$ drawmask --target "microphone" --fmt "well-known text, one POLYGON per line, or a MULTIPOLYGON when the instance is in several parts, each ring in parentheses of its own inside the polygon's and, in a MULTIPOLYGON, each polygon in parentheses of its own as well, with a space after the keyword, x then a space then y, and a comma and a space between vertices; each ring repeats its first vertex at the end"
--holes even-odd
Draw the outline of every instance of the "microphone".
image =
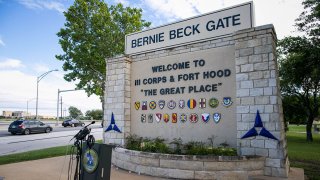
POLYGON ((87 125, 76 134, 72 139, 75 138, 78 140, 83 140, 89 133, 90 135, 91 129, 86 128, 89 126, 90 126, 90 125, 95 123, 95 121, 92 121, 91 123, 87 125))
POLYGON ((85 128, 93 124, 95 124, 95 121, 92 121, 92 122, 85 126, 84 128, 85 128))

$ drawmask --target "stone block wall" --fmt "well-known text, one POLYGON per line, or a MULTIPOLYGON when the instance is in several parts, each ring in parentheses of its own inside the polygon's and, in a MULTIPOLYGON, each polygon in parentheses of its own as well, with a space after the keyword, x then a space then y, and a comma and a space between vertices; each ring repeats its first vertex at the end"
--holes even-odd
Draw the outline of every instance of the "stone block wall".
POLYGON ((104 122, 105 129, 110 125, 112 113, 114 114, 115 123, 122 133, 117 132, 112 130, 104 133, 103 138, 104 136, 104 143, 109 144, 113 144, 124 145, 124 138, 127 133, 130 133, 130 87, 130 70, 131 62, 128 58, 124 57, 117 57, 119 58, 107 59, 107 69, 105 93, 104 122))
POLYGON ((263 157, 253 157, 249 158, 237 156, 204 156, 182 155, 163 154, 134 151, 121 148, 117 148, 113 150, 112 159, 112 163, 116 166, 140 174, 144 174, 166 178, 189 179, 239 179, 247 180, 251 176, 263 175, 265 158, 263 157))
MULTIPOLYGON (((265 157, 264 168, 264 175, 280 177, 288 177, 289 163, 287 155, 287 147, 284 128, 282 104, 280 95, 277 63, 275 51, 276 45, 276 34, 272 25, 266 25, 239 31, 230 36, 182 46, 161 50, 133 55, 129 57, 119 57, 107 60, 107 78, 105 96, 105 107, 104 114, 105 126, 110 125, 111 115, 112 111, 115 116, 115 123, 123 133, 112 131, 104 133, 104 143, 109 143, 123 145, 125 137, 130 131, 130 106, 132 103, 130 97, 130 66, 132 62, 180 54, 227 46, 235 46, 236 82, 236 98, 237 142, 238 155, 243 156, 250 155, 256 155, 265 157), (264 127, 278 139, 279 141, 260 136, 243 139, 240 138, 254 126, 257 110, 259 110, 264 127)), ((133 165, 128 164, 123 169, 129 169, 133 165)), ((167 170, 166 173, 170 174, 172 170, 167 170)), ((120 163, 126 163, 122 159, 120 163)), ((200 171, 193 174, 201 174, 200 171)))
POLYGON ((239 155, 257 155, 266 157, 265 168, 265 175, 284 177, 288 177, 289 165, 286 148, 287 147, 284 126, 282 105, 277 67, 276 54, 276 35, 272 25, 267 25, 236 32, 233 37, 235 41, 235 50, 237 98, 237 147, 239 155), (260 136, 243 139, 240 138, 254 126, 257 109, 260 113, 260 116, 264 127, 280 141, 260 136))

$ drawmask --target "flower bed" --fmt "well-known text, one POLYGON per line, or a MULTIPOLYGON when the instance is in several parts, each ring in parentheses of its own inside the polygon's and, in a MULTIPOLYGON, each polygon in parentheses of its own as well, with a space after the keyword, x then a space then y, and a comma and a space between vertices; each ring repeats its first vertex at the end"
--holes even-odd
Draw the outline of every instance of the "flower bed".
POLYGON ((117 167, 138 173, 159 177, 185 179, 248 179, 249 176, 258 175, 263 175, 265 158, 264 157, 232 156, 223 156, 201 155, 183 155, 167 154, 144 152, 119 148, 114 148, 112 155, 112 163, 117 167))

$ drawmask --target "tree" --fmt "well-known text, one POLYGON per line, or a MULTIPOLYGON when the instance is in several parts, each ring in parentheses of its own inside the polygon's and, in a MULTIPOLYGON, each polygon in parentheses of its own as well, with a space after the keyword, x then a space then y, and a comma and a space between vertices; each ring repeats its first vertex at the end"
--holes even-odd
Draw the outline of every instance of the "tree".
POLYGON ((294 124, 306 124, 307 120, 307 109, 302 104, 300 99, 295 95, 287 95, 283 94, 282 104, 283 106, 284 121, 287 122, 294 124))
POLYGON ((305 32, 308 36, 312 38, 312 41, 315 41, 319 43, 320 37, 320 1, 318 0, 304 0, 303 3, 305 11, 304 11, 300 14, 299 18, 296 19, 296 25, 299 31, 305 32))
POLYGON ((67 109, 69 110, 69 114, 72 118, 76 118, 83 115, 83 113, 81 112, 82 111, 77 108, 73 106, 71 106, 67 109))
POLYGON ((88 117, 90 117, 95 120, 102 120, 103 116, 103 111, 98 109, 96 110, 89 110, 84 114, 88 117))
POLYGON ((57 60, 64 61, 63 70, 68 72, 63 78, 69 82, 76 81, 77 89, 84 89, 88 96, 95 94, 100 97, 101 102, 103 102, 104 90, 106 74, 106 58, 110 58, 124 53, 124 49, 125 35, 133 32, 142 30, 143 28, 147 27, 151 24, 142 20, 142 10, 140 9, 127 7, 125 9, 122 4, 108 6, 103 0, 75 0, 74 3, 64 14, 66 18, 65 27, 60 29, 60 30, 57 34, 59 38, 59 42, 65 54, 56 55, 57 60))
POLYGON ((297 37, 287 37, 278 42, 278 48, 280 67, 280 75, 281 91, 284 96, 293 96, 299 99, 299 101, 303 107, 300 111, 305 111, 307 117, 306 135, 307 133, 307 141, 313 141, 312 132, 312 125, 314 120, 319 114, 319 104, 320 82, 320 54, 319 37, 320 27, 319 29, 320 11, 320 0, 305 0, 303 4, 306 11, 302 12, 298 19, 296 21, 296 25, 299 31, 305 32, 307 36, 297 37))

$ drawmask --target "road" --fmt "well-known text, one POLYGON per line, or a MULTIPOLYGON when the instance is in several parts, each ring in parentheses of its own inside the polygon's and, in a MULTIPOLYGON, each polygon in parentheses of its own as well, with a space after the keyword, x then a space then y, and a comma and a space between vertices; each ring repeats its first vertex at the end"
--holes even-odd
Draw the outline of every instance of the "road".
MULTIPOLYGON (((53 127, 53 132, 49 133, 45 133, 26 135, 12 135, 7 132, 7 125, 0 124, 0 156, 5 155, 28 151, 58 146, 68 145, 69 144, 73 144, 73 140, 70 141, 75 134, 82 128, 80 127, 70 128, 58 127, 53 127), (6 129, 3 127, 6 126, 6 129)), ((103 128, 99 124, 90 126, 91 128, 91 133, 95 138, 97 140, 102 139, 102 132, 103 128)))

